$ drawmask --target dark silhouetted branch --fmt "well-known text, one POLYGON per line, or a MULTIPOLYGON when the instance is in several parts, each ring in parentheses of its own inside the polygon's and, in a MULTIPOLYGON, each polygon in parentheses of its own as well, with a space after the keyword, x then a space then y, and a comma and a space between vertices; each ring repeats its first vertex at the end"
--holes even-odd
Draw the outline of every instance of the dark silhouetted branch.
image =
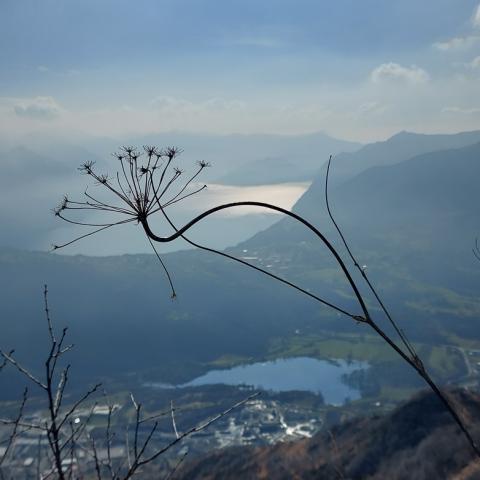
MULTIPOLYGON (((416 370, 434 392, 442 401, 479 457, 480 452, 476 444, 458 415, 428 374, 413 346, 403 332, 397 325, 366 274, 356 260, 341 230, 332 214, 328 198, 328 179, 331 161, 331 156, 328 164, 325 191, 328 214, 341 238, 350 258, 360 273, 403 344, 403 349, 382 330, 372 317, 361 293, 342 257, 322 232, 299 214, 265 202, 250 201, 234 202, 218 205, 203 212, 180 227, 176 227, 164 211, 166 207, 203 190, 203 187, 187 193, 188 188, 206 166, 205 162, 199 164, 199 169, 165 202, 161 199, 174 188, 182 173, 178 168, 172 174, 168 173, 173 160, 181 151, 174 146, 160 151, 153 147, 143 147, 148 162, 139 164, 140 153, 132 147, 123 147, 120 154, 116 155, 120 162, 123 179, 117 173, 116 180, 118 187, 111 182, 107 175, 96 174, 93 162, 86 162, 80 170, 91 177, 97 185, 105 187, 124 203, 119 206, 99 202, 87 197, 85 202, 72 202, 66 197, 56 211, 56 215, 65 218, 62 212, 79 208, 98 210, 127 216, 125 220, 109 223, 94 231, 81 236, 57 248, 63 247, 102 230, 135 220, 141 225, 152 247, 166 274, 174 297, 175 291, 171 277, 152 242, 167 243, 182 238, 194 246, 230 259, 262 273, 357 321, 368 325, 407 363, 416 370), (244 206, 253 206, 277 212, 296 221, 311 231, 326 248, 334 258, 354 294, 360 308, 361 314, 355 314, 348 312, 341 307, 325 300, 274 274, 228 254, 197 244, 186 237, 187 232, 194 226, 211 215, 221 211, 244 206), (169 235, 161 235, 153 232, 149 222, 149 217, 161 210, 169 226, 175 232, 169 235), (163 161, 163 167, 158 165, 163 161)), ((132 463, 132 468, 141 464, 136 457, 132 463)), ((134 451, 137 458, 138 446, 135 439, 134 451)), ((137 428, 140 415, 137 410, 137 428)))
POLYGON ((330 206, 328 192, 328 182, 332 156, 330 156, 328 161, 325 182, 325 197, 326 205, 329 216, 337 231, 355 267, 360 273, 365 282, 396 332, 408 353, 402 352, 391 338, 370 318, 369 325, 398 353, 410 364, 425 381, 442 402, 466 437, 478 456, 480 456, 480 450, 470 434, 468 430, 454 408, 450 403, 445 395, 435 383, 427 371, 422 361, 415 350, 413 346, 404 333, 399 327, 382 300, 369 278, 364 268, 361 267, 348 244, 344 235, 333 215, 330 206))

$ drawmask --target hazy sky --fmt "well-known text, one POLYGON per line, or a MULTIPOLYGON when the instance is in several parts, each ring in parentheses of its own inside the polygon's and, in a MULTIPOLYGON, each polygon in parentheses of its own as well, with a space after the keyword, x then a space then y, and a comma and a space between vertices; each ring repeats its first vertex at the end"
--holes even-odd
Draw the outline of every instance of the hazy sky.
POLYGON ((338 137, 366 141, 384 138, 402 129, 425 132, 449 132, 480 128, 480 1, 476 0, 139 0, 1 0, 0 66, 0 130, 4 135, 23 135, 29 132, 82 133, 114 136, 172 130, 219 133, 296 133, 323 130, 338 137))

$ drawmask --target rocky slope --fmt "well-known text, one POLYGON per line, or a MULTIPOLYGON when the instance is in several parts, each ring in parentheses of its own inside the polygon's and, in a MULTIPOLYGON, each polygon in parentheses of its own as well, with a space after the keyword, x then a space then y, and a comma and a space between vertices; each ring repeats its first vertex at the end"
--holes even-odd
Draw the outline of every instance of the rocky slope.
MULTIPOLYGON (((351 479, 390 480, 471 479, 480 478, 480 464, 469 445, 434 394, 423 392, 385 416, 356 419, 306 440, 290 443, 283 443, 268 447, 241 447, 218 451, 184 466, 177 476, 183 480, 286 479, 351 479)), ((458 390, 450 394, 451 400, 464 419, 475 438, 480 438, 480 395, 463 390, 458 390)))

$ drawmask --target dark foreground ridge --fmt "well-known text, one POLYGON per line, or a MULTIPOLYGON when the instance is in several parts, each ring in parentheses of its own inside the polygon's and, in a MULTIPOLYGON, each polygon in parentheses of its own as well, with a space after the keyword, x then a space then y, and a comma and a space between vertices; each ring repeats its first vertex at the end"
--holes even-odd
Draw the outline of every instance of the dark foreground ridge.
MULTIPOLYGON (((183 480, 196 479, 220 480, 237 479, 385 479, 406 479, 413 480, 442 479, 471 480, 480 478, 480 465, 469 445, 440 402, 432 393, 423 392, 385 416, 359 418, 305 440, 278 444, 266 447, 236 447, 218 451, 185 465, 177 477, 183 480)), ((457 390, 448 394, 476 438, 480 437, 480 395, 464 390, 457 390)))

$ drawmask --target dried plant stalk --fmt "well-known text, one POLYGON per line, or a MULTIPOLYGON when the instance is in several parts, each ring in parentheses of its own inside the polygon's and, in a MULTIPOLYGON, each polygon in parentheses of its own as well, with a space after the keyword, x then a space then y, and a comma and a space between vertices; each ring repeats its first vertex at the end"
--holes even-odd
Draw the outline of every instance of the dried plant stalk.
POLYGON ((175 297, 176 293, 171 276, 153 243, 169 243, 181 237, 194 246, 230 259, 262 273, 306 295, 331 309, 371 328, 412 368, 420 375, 445 406, 463 433, 476 454, 480 457, 480 450, 453 406, 433 380, 409 340, 395 322, 364 271, 359 265, 331 212, 328 196, 328 177, 330 169, 331 157, 328 164, 325 191, 328 213, 338 232, 351 259, 400 338, 401 346, 382 329, 372 316, 360 291, 341 255, 322 232, 300 215, 269 203, 253 201, 234 202, 218 205, 205 211, 180 227, 175 226, 168 213, 168 207, 199 193, 207 187, 195 185, 194 181, 208 164, 204 162, 198 162, 198 169, 182 183, 183 171, 171 165, 180 152, 180 148, 170 147, 163 150, 145 145, 142 152, 132 147, 124 147, 115 156, 120 163, 120 170, 113 177, 96 173, 93 162, 86 162, 79 170, 93 179, 95 183, 105 188, 113 197, 112 202, 107 203, 96 199, 86 191, 84 200, 80 202, 72 201, 65 197, 54 214, 66 221, 74 224, 95 227, 92 231, 82 235, 62 245, 55 245, 53 249, 59 249, 106 229, 135 221, 141 226, 166 274, 171 288, 171 296, 175 297), (281 277, 221 251, 200 245, 186 237, 187 232, 195 225, 216 212, 244 206, 253 206, 281 213, 301 224, 313 233, 334 258, 352 290, 360 308, 359 313, 349 312, 342 307, 326 300, 281 277), (75 210, 109 213, 118 217, 115 221, 95 224, 76 221, 67 217, 66 212, 75 210), (161 213, 169 227, 175 231, 170 235, 159 235, 153 232, 149 220, 151 215, 161 213))

